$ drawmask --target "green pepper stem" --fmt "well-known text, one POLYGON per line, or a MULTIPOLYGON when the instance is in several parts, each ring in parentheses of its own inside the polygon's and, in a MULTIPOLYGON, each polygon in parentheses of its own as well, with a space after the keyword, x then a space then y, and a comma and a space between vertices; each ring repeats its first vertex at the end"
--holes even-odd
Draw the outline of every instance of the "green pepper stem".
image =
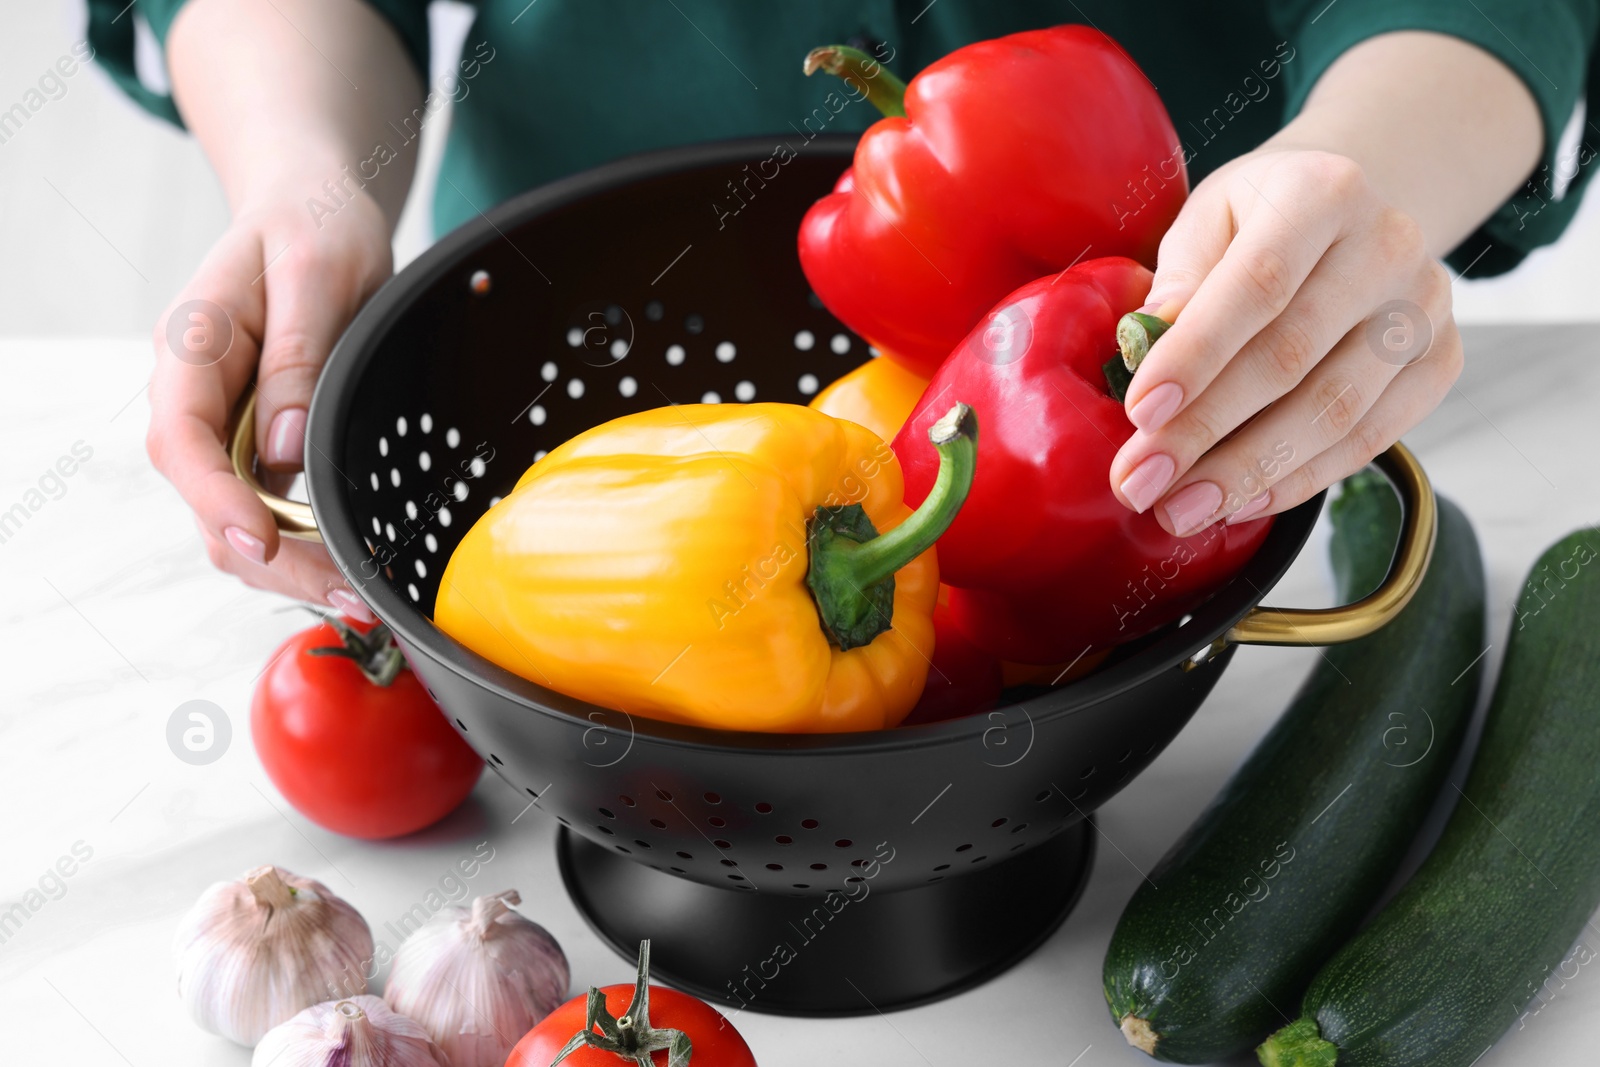
POLYGON ((810 525, 810 559, 807 581, 817 603, 821 624, 835 644, 845 650, 867 644, 892 625, 894 574, 930 547, 946 531, 966 499, 975 476, 978 425, 974 411, 963 403, 958 403, 929 428, 929 438, 939 453, 940 464, 934 485, 920 507, 902 523, 880 536, 859 504, 819 508, 810 525))
POLYGON ((804 58, 803 71, 808 76, 820 69, 847 82, 853 79, 862 86, 866 98, 886 117, 904 117, 906 113, 904 106, 906 84, 882 66, 880 62, 860 50, 842 44, 815 48, 804 58))
POLYGON ((1124 315, 1117 324, 1116 337, 1125 367, 1131 374, 1136 371, 1154 343, 1170 328, 1171 324, 1156 316, 1140 312, 1131 312, 1124 315))
POLYGON ((1120 319, 1116 328, 1116 337, 1121 359, 1114 358, 1102 366, 1110 395, 1119 402, 1123 402, 1133 375, 1157 339, 1169 329, 1171 324, 1158 317, 1140 312, 1129 312, 1120 319))
POLYGON ((951 524, 968 495, 975 475, 977 432, 976 418, 970 407, 959 403, 930 427, 929 438, 940 455, 940 464, 934 485, 920 507, 908 518, 893 529, 863 544, 854 545, 844 553, 845 566, 860 587, 876 584, 895 573, 933 545, 951 524))
POLYGON ((1315 1019, 1302 1017, 1269 1036, 1257 1049, 1258 1060, 1266 1067, 1333 1067, 1337 1062, 1338 1047, 1322 1038, 1315 1019))

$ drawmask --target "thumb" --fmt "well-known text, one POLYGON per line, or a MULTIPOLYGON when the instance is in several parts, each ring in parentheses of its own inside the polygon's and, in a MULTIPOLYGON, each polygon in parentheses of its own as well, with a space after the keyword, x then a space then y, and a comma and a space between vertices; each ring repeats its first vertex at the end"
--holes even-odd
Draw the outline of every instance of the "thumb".
POLYGON ((311 257, 295 258, 292 250, 257 283, 267 285, 267 306, 257 386, 257 451, 266 468, 283 471, 296 470, 303 466, 308 408, 319 374, 336 340, 355 312, 355 301, 346 295, 357 290, 353 279, 341 280, 336 269, 311 257))
POLYGON ((1156 268, 1150 291, 1141 310, 1172 322, 1194 294, 1205 278, 1222 259, 1235 233, 1231 210, 1223 198, 1206 196, 1202 193, 1186 202, 1160 243, 1156 268))

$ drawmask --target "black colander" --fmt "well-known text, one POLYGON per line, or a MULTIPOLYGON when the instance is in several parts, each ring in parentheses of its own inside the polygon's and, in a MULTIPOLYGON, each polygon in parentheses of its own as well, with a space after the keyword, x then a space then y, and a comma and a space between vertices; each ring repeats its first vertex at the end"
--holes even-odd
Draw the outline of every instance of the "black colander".
MULTIPOLYGON (((1244 572, 1183 621, 1118 650, 1097 673, 1064 687, 1010 690, 1002 709, 955 721, 879 733, 800 736, 723 732, 634 718, 549 691, 481 659, 429 621, 440 575, 461 534, 546 450, 602 420, 673 402, 807 401, 820 387, 870 356, 867 346, 819 305, 799 270, 794 244, 800 216, 849 163, 850 139, 817 138, 780 165, 776 141, 746 140, 670 150, 612 164, 520 196, 450 234, 382 289, 359 314, 330 357, 310 407, 307 465, 311 509, 269 499, 284 526, 320 535, 354 588, 394 632, 415 670, 464 737, 507 782, 560 824, 559 863, 571 896, 598 933, 630 959, 641 937, 651 937, 658 979, 753 1010, 813 1014, 871 1012, 947 996, 1012 965, 1057 927, 1083 888, 1096 835, 1088 816, 1151 762, 1185 724, 1227 666, 1234 642, 1323 643, 1367 633, 1398 611, 1419 579, 1432 543, 1432 498, 1424 477, 1398 445, 1385 466, 1409 499, 1397 571, 1377 594, 1343 614, 1255 608, 1298 553, 1321 508, 1321 496, 1282 515, 1244 572)), ((237 466, 250 478, 248 411, 239 425, 237 466)))

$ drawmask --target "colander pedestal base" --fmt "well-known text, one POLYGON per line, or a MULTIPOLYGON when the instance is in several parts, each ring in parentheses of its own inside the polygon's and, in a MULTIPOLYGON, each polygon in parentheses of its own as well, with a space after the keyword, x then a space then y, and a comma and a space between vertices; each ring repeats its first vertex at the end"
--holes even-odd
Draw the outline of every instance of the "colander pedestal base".
POLYGON ((572 900, 595 931, 627 960, 636 959, 640 939, 652 939, 652 977, 707 999, 758 1012, 813 1016, 869 1014, 943 999, 982 983, 1023 959, 1053 933, 1079 899, 1093 862, 1094 830, 1082 821, 1016 857, 972 873, 907 890, 862 893, 856 885, 854 899, 837 894, 830 898, 715 888, 648 867, 562 829, 557 846, 561 874, 572 900))

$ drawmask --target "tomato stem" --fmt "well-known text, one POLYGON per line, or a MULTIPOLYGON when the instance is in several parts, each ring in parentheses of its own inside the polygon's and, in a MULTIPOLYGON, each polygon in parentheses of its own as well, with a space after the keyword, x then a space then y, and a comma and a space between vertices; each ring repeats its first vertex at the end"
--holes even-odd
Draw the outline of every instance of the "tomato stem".
POLYGON ((576 1050, 585 1047, 612 1053, 622 1059, 641 1065, 653 1065, 653 1053, 660 1050, 668 1053, 668 1067, 689 1067, 692 1049, 691 1040, 683 1031, 669 1028, 655 1029, 649 1022, 649 939, 641 940, 635 991, 627 1013, 620 1019, 614 1018, 608 1010, 604 993, 598 987, 591 987, 588 993, 585 1028, 570 1039, 549 1066, 554 1067, 576 1050))
POLYGON ((408 667, 386 624, 380 622, 364 634, 352 627, 339 616, 312 611, 338 633, 341 639, 341 645, 317 647, 307 650, 311 655, 340 657, 352 660, 371 684, 387 688, 408 667))

